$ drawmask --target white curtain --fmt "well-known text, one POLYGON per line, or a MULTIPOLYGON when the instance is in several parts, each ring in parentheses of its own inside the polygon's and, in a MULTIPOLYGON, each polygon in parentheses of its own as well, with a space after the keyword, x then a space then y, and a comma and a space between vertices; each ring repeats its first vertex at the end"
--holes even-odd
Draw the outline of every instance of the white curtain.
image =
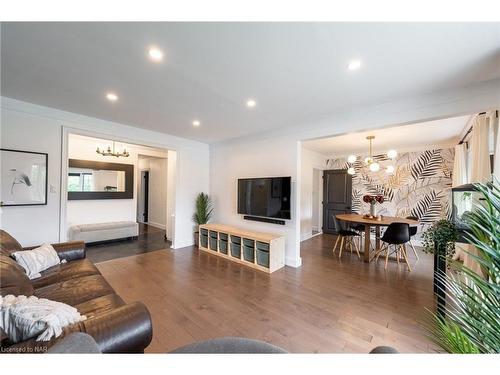
POLYGON ((494 163, 493 161, 494 169, 494 175, 500 182, 500 144, 499 123, 499 119, 497 115, 498 111, 494 111, 493 115, 490 118, 490 122, 493 129, 494 149, 494 163))
POLYGON ((485 115, 478 115, 474 121, 472 135, 470 144, 471 150, 470 181, 471 183, 482 182, 489 182, 491 174, 489 147, 489 118, 485 115))
POLYGON ((452 186, 454 187, 462 185, 468 183, 467 172, 467 154, 466 143, 460 144, 455 146, 455 151, 454 164, 452 178, 452 186))

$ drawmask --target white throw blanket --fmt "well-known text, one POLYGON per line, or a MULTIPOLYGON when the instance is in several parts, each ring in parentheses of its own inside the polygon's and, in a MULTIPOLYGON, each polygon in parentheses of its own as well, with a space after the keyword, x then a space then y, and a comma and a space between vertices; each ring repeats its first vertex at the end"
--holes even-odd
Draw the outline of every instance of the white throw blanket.
POLYGON ((53 301, 46 299, 40 299, 34 296, 18 296, 8 295, 4 297, 0 297, 0 326, 14 343, 26 340, 37 336, 36 341, 49 341, 53 336, 57 337, 61 335, 63 328, 69 325, 86 319, 86 317, 80 314, 75 308, 60 302, 53 301))
POLYGON ((25 250, 12 253, 12 256, 18 264, 24 268, 27 275, 31 280, 41 276, 40 272, 41 272, 53 266, 61 263, 65 263, 65 259, 61 262, 57 253, 53 247, 49 244, 44 244, 37 248, 32 250, 25 250))

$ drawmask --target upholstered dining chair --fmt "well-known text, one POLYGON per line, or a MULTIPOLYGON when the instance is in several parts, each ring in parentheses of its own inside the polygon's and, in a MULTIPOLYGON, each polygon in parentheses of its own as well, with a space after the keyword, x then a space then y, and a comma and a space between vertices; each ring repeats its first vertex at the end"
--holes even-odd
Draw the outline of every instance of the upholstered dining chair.
POLYGON ((398 265, 402 256, 407 265, 410 272, 412 270, 408 260, 408 255, 406 249, 406 244, 410 239, 409 224, 405 223, 398 223, 396 222, 389 225, 381 238, 383 244, 375 255, 376 262, 380 256, 385 250, 385 269, 387 269, 389 255, 395 253, 398 265), (392 253, 391 250, 391 245, 392 247, 392 253))
MULTIPOLYGON (((417 260, 419 260, 419 256, 417 251, 416 250, 412 241, 412 237, 416 235, 418 229, 417 226, 410 226, 409 231, 410 238, 409 243, 415 255, 417 260)), ((407 219, 414 220, 418 221, 418 218, 413 216, 408 216, 407 219)))
POLYGON ((335 229, 337 233, 337 238, 335 244, 333 248, 333 254, 335 254, 335 251, 340 240, 339 257, 340 259, 344 248, 344 243, 346 249, 349 248, 352 254, 354 248, 357 254, 358 258, 360 258, 359 248, 353 238, 361 236, 359 233, 353 230, 348 229, 344 229, 338 219, 333 215, 332 215, 334 222, 335 229))

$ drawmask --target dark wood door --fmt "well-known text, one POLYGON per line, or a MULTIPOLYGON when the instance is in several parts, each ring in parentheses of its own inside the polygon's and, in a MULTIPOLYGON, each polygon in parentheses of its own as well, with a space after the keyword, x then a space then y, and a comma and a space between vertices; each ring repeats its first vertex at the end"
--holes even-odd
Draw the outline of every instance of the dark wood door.
POLYGON ((352 176, 348 174, 346 170, 325 170, 323 174, 323 233, 336 234, 333 216, 342 213, 351 213, 352 189, 352 176))

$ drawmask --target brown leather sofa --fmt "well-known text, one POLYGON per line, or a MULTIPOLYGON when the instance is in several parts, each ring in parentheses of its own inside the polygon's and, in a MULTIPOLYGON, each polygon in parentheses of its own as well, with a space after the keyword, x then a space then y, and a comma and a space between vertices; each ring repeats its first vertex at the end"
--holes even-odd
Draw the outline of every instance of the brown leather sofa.
POLYGON ((145 306, 141 302, 125 303, 114 291, 90 260, 85 258, 85 243, 80 241, 57 244, 53 245, 60 258, 68 262, 53 267, 41 273, 41 277, 30 281, 24 271, 10 256, 12 252, 26 250, 11 236, 6 232, 0 229, 0 294, 4 296, 9 294, 18 295, 35 296, 65 303, 75 307, 82 314, 87 316, 86 320, 65 328, 62 336, 47 342, 38 342, 33 339, 14 344, 10 342, 7 336, 0 329, 1 339, 1 352, 5 353, 26 352, 44 352, 58 341, 73 332, 84 332, 93 337, 102 353, 141 353, 148 346, 152 338, 152 326, 150 314, 145 306))

